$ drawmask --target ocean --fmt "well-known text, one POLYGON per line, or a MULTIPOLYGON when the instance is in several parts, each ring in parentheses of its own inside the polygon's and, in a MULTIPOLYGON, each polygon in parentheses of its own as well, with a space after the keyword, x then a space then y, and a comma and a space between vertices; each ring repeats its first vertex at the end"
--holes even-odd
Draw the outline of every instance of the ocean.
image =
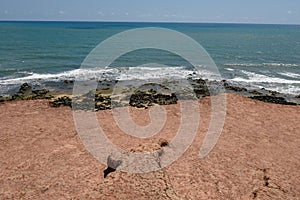
MULTIPOLYGON (((14 22, 2 21, 0 25, 0 97, 16 92, 21 84, 26 82, 38 88, 47 88, 51 90, 52 83, 67 80, 73 80, 79 76, 84 77, 85 73, 99 73, 99 79, 133 79, 162 78, 169 76, 185 78, 192 74, 194 69, 179 57, 171 53, 157 50, 148 50, 132 52, 120 57, 114 64, 113 68, 106 68, 109 66, 102 66, 89 70, 80 69, 81 64, 89 53, 101 42, 113 35, 129 29, 149 27, 161 27, 178 31, 192 38, 204 47, 216 64, 222 78, 235 85, 253 89, 258 88, 264 88, 286 94, 300 95, 300 25, 274 25, 240 24, 194 23, 175 23, 97 22, 14 22), (140 64, 152 63, 153 59, 157 63, 164 63, 166 67, 144 66, 140 64)), ((213 78, 206 74, 202 78, 213 78)))

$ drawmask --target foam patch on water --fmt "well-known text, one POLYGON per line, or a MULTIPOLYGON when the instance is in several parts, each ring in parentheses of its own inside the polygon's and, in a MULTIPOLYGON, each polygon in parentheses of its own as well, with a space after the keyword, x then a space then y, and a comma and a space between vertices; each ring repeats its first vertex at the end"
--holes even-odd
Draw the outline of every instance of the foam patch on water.
POLYGON ((282 73, 277 73, 280 75, 292 78, 296 78, 299 79, 300 78, 300 74, 293 73, 289 72, 280 72, 282 73))

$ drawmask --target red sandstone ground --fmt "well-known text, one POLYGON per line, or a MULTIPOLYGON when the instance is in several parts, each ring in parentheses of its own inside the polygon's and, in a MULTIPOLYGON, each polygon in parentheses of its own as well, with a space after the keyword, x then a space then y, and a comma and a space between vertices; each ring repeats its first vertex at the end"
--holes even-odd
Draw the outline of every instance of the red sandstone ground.
MULTIPOLYGON (((66 107, 58 108, 50 107, 46 100, 8 102, 0 105, 0 199, 149 199, 300 199, 300 107, 269 104, 249 99, 238 95, 227 94, 227 114, 224 128, 221 137, 212 152, 204 159, 199 159, 198 154, 209 123, 210 103, 209 98, 200 99, 201 121, 197 136, 191 146, 182 157, 165 169, 147 174, 130 174, 117 171, 108 175, 107 179, 103 179, 103 171, 106 167, 91 156, 84 147, 76 133, 71 109, 66 107)), ((112 121, 111 111, 101 111, 97 113, 100 123, 110 139, 116 144, 128 150, 133 149, 145 149, 157 146, 160 138, 169 139, 173 136, 178 127, 180 114, 177 105, 169 105, 165 108, 168 112, 168 120, 162 132, 158 136, 143 140, 134 138, 124 135, 112 121)), ((145 125, 149 120, 146 110, 131 108, 133 116, 138 124, 145 125)))

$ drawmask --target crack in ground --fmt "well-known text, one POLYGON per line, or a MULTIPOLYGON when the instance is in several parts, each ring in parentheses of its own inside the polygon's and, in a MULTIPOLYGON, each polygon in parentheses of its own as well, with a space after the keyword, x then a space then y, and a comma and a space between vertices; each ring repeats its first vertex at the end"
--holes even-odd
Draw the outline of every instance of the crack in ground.
POLYGON ((173 186, 169 176, 165 169, 162 169, 163 174, 164 178, 163 180, 165 184, 166 188, 164 190, 166 195, 169 199, 173 200, 174 198, 180 200, 178 199, 183 199, 179 197, 175 191, 174 187, 173 186), (171 197, 170 194, 167 192, 169 191, 171 191, 173 195, 171 197))
MULTIPOLYGON (((278 190, 284 193, 287 193, 287 191, 286 191, 277 184, 272 182, 273 183, 270 183, 271 177, 268 176, 268 170, 270 170, 265 168, 261 169, 259 168, 256 170, 262 171, 263 173, 263 187, 267 187, 266 188, 278 190)), ((262 188, 259 188, 255 190, 252 192, 253 198, 251 199, 256 199, 258 195, 259 192, 263 192, 262 188)))

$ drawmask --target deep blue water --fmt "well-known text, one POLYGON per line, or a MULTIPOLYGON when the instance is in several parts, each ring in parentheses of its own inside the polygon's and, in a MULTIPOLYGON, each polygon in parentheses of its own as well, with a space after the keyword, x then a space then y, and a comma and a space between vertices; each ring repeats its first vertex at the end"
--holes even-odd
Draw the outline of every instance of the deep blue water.
MULTIPOLYGON (((231 82, 248 87, 256 87, 274 90, 284 93, 300 94, 300 26, 294 25, 266 25, 244 24, 216 24, 194 23, 129 23, 107 22, 0 22, 0 95, 7 94, 22 83, 26 82, 47 87, 45 81, 59 81, 67 79, 72 79, 76 76, 91 72, 79 70, 82 62, 92 49, 101 42, 113 35, 129 29, 148 27, 163 27, 181 32, 189 36, 202 45, 214 60, 223 78, 231 82)), ((173 54, 156 50, 147 50, 133 53, 123 56, 114 63, 119 70, 113 71, 105 71, 103 66, 99 66, 104 74, 103 78, 107 78, 117 72, 120 79, 146 78, 159 76, 163 77, 167 75, 186 76, 194 71, 181 58, 173 54), (133 68, 139 65, 153 61, 170 66, 163 69, 159 68, 143 67, 133 68), (131 77, 126 73, 126 69, 131 71, 131 77)))

